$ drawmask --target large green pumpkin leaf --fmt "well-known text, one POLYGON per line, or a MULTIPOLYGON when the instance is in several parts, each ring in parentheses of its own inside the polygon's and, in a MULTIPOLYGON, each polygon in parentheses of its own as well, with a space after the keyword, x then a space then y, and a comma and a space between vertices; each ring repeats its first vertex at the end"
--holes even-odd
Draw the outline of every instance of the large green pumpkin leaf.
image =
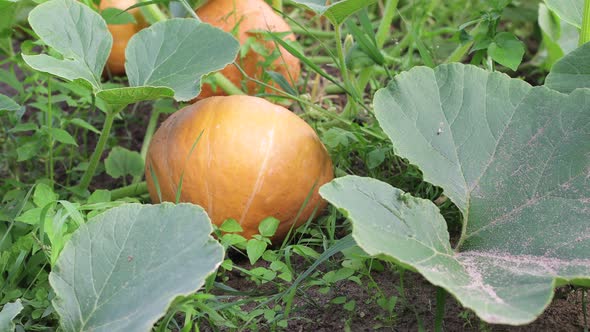
POLYGON ((50 282, 56 294, 53 304, 61 319, 62 328, 66 331, 148 331, 176 297, 193 293, 203 285, 206 277, 219 266, 223 258, 223 249, 210 235, 212 228, 209 218, 201 208, 188 204, 175 205, 167 203, 160 205, 149 205, 131 204, 112 209, 81 226, 66 245, 49 277, 50 282))
POLYGON ((545 0, 547 7, 556 13, 562 19, 570 24, 574 25, 578 28, 581 28, 583 16, 584 4, 584 0, 545 0))
POLYGON ((434 70, 420 67, 399 75, 388 87, 377 92, 374 102, 376 115, 382 127, 391 139, 398 154, 421 168, 425 180, 441 187, 463 213, 464 225, 459 245, 452 252, 444 220, 432 203, 411 197, 386 184, 371 179, 345 178, 322 187, 321 194, 333 204, 347 212, 353 224, 355 240, 372 255, 383 255, 421 273, 431 282, 448 290, 465 306, 472 309, 486 322, 517 325, 532 322, 551 301, 554 287, 564 282, 590 286, 590 184, 590 90, 580 89, 568 96, 544 87, 532 87, 526 83, 499 73, 490 73, 473 66, 454 64, 441 66, 434 70))
POLYGON ((293 2, 301 5, 315 12, 316 14, 324 16, 330 20, 332 24, 337 25, 342 23, 351 15, 357 11, 376 2, 376 0, 351 0, 329 1, 331 5, 325 5, 329 2, 325 0, 293 0, 293 2))
POLYGON ((5 304, 0 312, 0 331, 7 332, 11 332, 15 330, 15 325, 13 319, 22 311, 23 307, 20 298, 14 302, 5 304))
POLYGON ((557 62, 554 65, 546 79, 545 85, 550 88, 565 93, 569 93, 578 88, 590 88, 590 43, 586 43, 567 55, 557 62))
POLYGON ((200 91, 202 76, 223 68, 234 60, 240 45, 235 38, 226 32, 194 19, 184 19, 178 18, 157 23, 133 36, 126 50, 126 70, 131 86, 167 87, 173 90, 175 99, 182 101, 187 101, 196 97, 200 91))
POLYGON ((59 59, 45 54, 37 55, 23 55, 23 59, 34 69, 61 77, 68 80, 82 80, 86 82, 96 91, 101 90, 100 77, 112 46, 112 37, 108 30, 105 22, 100 15, 88 7, 75 0, 51 0, 36 7, 30 12, 29 19, 30 25, 40 38, 44 42, 62 55, 63 59, 59 59))

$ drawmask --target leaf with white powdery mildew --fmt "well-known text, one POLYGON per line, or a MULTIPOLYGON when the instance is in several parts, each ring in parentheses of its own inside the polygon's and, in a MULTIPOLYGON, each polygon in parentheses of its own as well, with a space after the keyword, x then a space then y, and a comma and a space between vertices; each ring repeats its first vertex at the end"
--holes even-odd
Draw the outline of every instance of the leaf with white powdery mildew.
POLYGON ((568 96, 543 87, 534 88, 526 83, 499 73, 490 73, 473 66, 454 64, 433 69, 420 67, 399 75, 387 88, 379 90, 374 101, 376 115, 380 124, 391 139, 398 154, 421 168, 425 181, 440 186, 464 215, 464 226, 458 247, 451 251, 446 223, 433 203, 412 197, 378 180, 350 177, 339 179, 321 188, 322 196, 339 208, 346 211, 353 224, 353 235, 358 244, 370 254, 385 257, 418 271, 434 284, 443 287, 484 320, 491 323, 518 325, 526 324, 537 318, 551 301, 554 287, 565 282, 590 287, 590 226, 587 221, 590 216, 590 138, 590 90, 578 90, 568 96))
POLYGON ((126 51, 126 70, 131 86, 167 87, 174 90, 174 98, 179 101, 187 101, 196 97, 200 91, 202 76, 221 69, 233 61, 238 52, 239 44, 233 36, 219 29, 193 19, 182 19, 178 18, 156 23, 152 26, 137 33, 130 41, 126 51))
POLYGON ((199 207, 189 204, 174 205, 166 203, 161 205, 150 205, 130 204, 112 209, 94 218, 79 228, 66 245, 49 277, 50 283, 56 294, 53 304, 60 317, 61 326, 66 331, 148 331, 166 311, 172 301, 177 297, 194 293, 203 285, 207 276, 216 270, 221 263, 224 255, 222 246, 210 236, 212 225, 205 212, 199 207))
POLYGON ((29 23, 40 39, 62 55, 64 59, 58 59, 45 54, 37 55, 23 55, 23 59, 34 69, 61 77, 68 80, 83 80, 92 87, 94 91, 99 91, 101 87, 100 79, 103 69, 112 46, 112 37, 108 30, 105 22, 100 15, 88 7, 74 0, 50 0, 34 8, 29 15, 29 23))

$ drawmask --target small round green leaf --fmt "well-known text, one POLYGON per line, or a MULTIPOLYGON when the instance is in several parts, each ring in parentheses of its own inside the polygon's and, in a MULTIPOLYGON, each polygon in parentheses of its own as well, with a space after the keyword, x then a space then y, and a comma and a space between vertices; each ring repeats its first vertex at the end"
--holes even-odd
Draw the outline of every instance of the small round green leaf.
POLYGON ((525 51, 524 45, 520 40, 519 41, 513 33, 503 32, 495 36, 494 41, 488 46, 488 52, 492 59, 502 65, 516 71, 522 61, 525 51))
POLYGON ((144 174, 144 163, 143 159, 139 153, 134 151, 131 151, 121 147, 115 147, 109 154, 105 161, 105 166, 107 174, 114 178, 117 178, 129 175, 134 176, 140 176, 144 174))
POLYGON ((255 239, 250 239, 247 244, 246 249, 247 251, 247 255, 251 264, 255 264, 262 256, 264 253, 266 249, 268 244, 265 242, 261 240, 255 239))
POLYGON ((261 221, 258 227, 260 234, 261 235, 265 237, 272 237, 275 233, 278 228, 280 221, 277 219, 273 217, 268 217, 261 221))

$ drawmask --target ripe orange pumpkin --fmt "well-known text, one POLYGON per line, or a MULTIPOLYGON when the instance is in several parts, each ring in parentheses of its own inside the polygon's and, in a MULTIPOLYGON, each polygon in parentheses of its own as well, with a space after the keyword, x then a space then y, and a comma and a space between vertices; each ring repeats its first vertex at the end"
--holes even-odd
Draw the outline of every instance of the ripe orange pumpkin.
POLYGON ((164 201, 175 201, 177 189, 184 173, 180 201, 198 204, 207 211, 214 224, 221 225, 225 219, 233 218, 238 221, 244 230, 242 235, 248 238, 258 233, 258 225, 266 217, 272 216, 282 221, 273 239, 283 239, 294 223, 296 227, 306 222, 316 208, 320 211, 327 204, 318 194, 319 187, 333 179, 332 162, 326 149, 313 129, 298 116, 281 106, 273 104, 261 98, 249 96, 210 97, 186 107, 170 116, 156 132, 148 150, 145 173, 152 202, 160 202, 153 176, 156 178, 164 201), (298 217, 298 213, 309 195, 309 200, 298 217))
MULTIPOLYGON (((131 14, 135 16, 136 24, 131 23, 125 24, 114 24, 108 25, 108 28, 113 37, 113 44, 111 52, 107 60, 107 67, 112 75, 121 75, 125 74, 125 50, 128 43, 132 36, 148 25, 139 8, 134 8, 128 11, 131 14)), ((99 10, 101 11, 107 8, 115 8, 123 10, 137 3, 137 0, 102 0, 99 6, 99 10)))
MULTIPOLYGON (((290 28, 286 21, 279 15, 263 0, 209 0, 206 4, 198 9, 196 13, 202 21, 210 24, 227 32, 235 32, 235 36, 242 45, 252 36, 271 53, 275 50, 277 45, 272 40, 268 40, 254 31, 290 32, 290 28)), ((270 66, 261 65, 265 60, 264 56, 250 49, 244 57, 239 57, 236 61, 249 76, 260 80, 263 76, 264 68, 282 74, 290 82, 296 82, 300 74, 300 61, 279 45, 280 56, 274 60, 270 66)), ((241 88, 244 77, 240 71, 234 64, 230 64, 220 72, 237 86, 241 88)), ((227 95, 221 88, 204 84, 197 100, 213 96, 227 95)), ((256 82, 249 80, 245 83, 249 94, 255 94, 259 88, 256 82)), ((294 34, 290 33, 283 39, 292 41, 296 39, 294 34)), ((267 88, 266 92, 273 92, 272 89, 267 88)))

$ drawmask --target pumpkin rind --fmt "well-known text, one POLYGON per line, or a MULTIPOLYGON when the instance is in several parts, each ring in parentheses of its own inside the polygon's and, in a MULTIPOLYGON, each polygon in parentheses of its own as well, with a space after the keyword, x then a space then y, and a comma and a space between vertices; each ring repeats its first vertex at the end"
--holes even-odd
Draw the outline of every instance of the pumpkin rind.
POLYGON ((296 219, 295 227, 305 223, 316 208, 323 209, 327 203, 319 197, 318 188, 333 179, 333 166, 328 153, 315 132, 306 122, 288 110, 260 98, 247 96, 231 96, 227 97, 211 97, 184 108, 168 118, 154 135, 146 161, 146 178, 152 202, 159 202, 158 194, 151 173, 156 177, 164 201, 175 201, 177 188, 183 173, 180 201, 198 204, 206 210, 214 223, 219 225, 228 218, 236 219, 244 230, 243 235, 248 238, 258 233, 258 224, 266 217, 272 216, 282 221, 273 239, 283 239, 296 219), (299 211, 311 192, 311 197, 298 217, 299 211))
MULTIPOLYGON (((113 44, 110 55, 107 60, 107 68, 112 75, 125 75, 125 50, 128 43, 134 34, 138 32, 148 25, 139 8, 134 8, 127 11, 134 16, 137 23, 119 24, 112 24, 108 25, 108 28, 113 37, 113 44)), ((137 3, 137 0, 102 0, 100 3, 99 10, 102 11, 107 8, 115 8, 123 10, 137 3)))
MULTIPOLYGON (((197 14, 201 20, 227 32, 235 32, 235 36, 242 45, 251 37, 256 37, 257 42, 262 43, 271 54, 277 46, 273 41, 265 40, 262 36, 258 35, 253 31, 268 31, 280 33, 292 31, 286 21, 279 15, 263 0, 211 0, 197 10, 197 14)), ((270 70, 280 73, 290 82, 296 82, 300 74, 300 61, 283 48, 279 46, 280 56, 269 66, 265 68, 261 65, 265 60, 263 56, 250 49, 244 57, 239 56, 236 61, 249 76, 258 79, 262 78, 264 69, 270 70)), ((220 72, 235 85, 241 88, 244 77, 241 72, 234 64, 230 64, 220 72)), ((207 84, 203 84, 202 90, 196 101, 211 96, 222 96, 227 94, 221 89, 207 84)), ((249 94, 255 94, 260 88, 256 82, 249 80, 245 83, 249 94)), ((292 41, 296 39, 294 34, 290 33, 282 39, 292 41)), ((272 89, 266 88, 266 92, 273 93, 272 89)))

